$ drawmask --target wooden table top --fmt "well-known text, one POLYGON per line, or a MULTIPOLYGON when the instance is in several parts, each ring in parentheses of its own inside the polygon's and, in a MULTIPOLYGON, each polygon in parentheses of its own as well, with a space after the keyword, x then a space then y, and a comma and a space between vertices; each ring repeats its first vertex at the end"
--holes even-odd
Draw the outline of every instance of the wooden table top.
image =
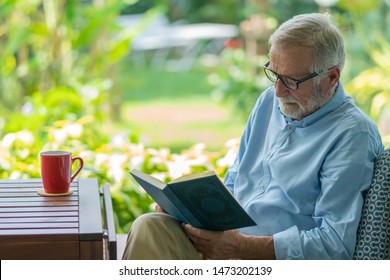
POLYGON ((101 241, 103 237, 100 202, 100 197, 97 179, 77 179, 71 183, 70 189, 74 192, 69 196, 48 197, 39 195, 37 191, 43 189, 42 179, 28 179, 26 180, 0 180, 0 256, 5 249, 1 250, 2 246, 11 246, 8 244, 24 244, 27 242, 72 242, 68 244, 80 243, 82 241, 101 241))

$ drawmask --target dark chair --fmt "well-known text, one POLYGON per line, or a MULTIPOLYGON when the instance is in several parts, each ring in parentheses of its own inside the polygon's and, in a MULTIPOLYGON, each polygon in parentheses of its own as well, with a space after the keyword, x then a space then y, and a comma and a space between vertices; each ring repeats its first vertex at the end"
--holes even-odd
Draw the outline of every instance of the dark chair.
POLYGON ((390 260, 390 148, 384 151, 377 159, 375 163, 373 179, 370 188, 366 191, 362 214, 357 234, 357 243, 353 259, 358 260, 390 260))

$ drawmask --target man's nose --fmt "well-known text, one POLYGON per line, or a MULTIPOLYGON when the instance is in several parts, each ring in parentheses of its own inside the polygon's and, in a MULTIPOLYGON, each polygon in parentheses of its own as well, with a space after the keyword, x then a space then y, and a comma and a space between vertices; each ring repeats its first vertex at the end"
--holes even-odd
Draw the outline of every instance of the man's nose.
POLYGON ((274 85, 275 89, 275 95, 278 97, 283 97, 287 96, 290 92, 290 90, 285 86, 281 80, 282 79, 277 79, 277 80, 274 85))

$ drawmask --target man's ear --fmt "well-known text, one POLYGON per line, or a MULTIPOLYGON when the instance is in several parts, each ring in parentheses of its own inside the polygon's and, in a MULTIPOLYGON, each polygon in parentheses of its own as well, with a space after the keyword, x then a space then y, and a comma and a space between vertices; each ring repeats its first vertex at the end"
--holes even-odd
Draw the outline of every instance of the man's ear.
POLYGON ((340 77, 341 70, 340 69, 338 66, 337 66, 330 68, 328 71, 328 75, 329 83, 331 86, 332 87, 339 81, 340 77))

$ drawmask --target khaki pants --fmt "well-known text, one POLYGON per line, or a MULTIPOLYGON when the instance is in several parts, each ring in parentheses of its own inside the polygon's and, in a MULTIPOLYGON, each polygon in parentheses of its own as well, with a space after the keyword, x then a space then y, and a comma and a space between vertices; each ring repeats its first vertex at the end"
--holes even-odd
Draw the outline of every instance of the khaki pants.
POLYGON ((189 260, 202 259, 202 255, 197 251, 182 228, 180 223, 170 216, 163 213, 149 213, 141 216, 135 220, 129 232, 126 246, 122 258, 132 260, 189 260))

